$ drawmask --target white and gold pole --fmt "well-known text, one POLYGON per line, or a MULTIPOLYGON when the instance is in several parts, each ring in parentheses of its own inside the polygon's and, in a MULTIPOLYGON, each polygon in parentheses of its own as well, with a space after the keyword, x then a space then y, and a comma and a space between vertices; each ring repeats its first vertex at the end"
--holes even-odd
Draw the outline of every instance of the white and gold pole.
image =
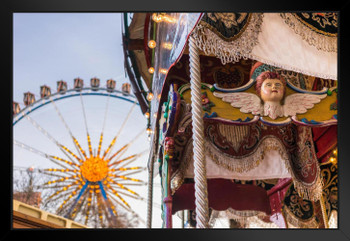
POLYGON ((191 96, 193 139, 193 148, 194 170, 195 192, 196 220, 197 224, 197 228, 209 228, 209 215, 208 198, 207 189, 206 166, 204 152, 204 126, 202 116, 201 84, 200 69, 200 60, 198 47, 196 46, 195 41, 192 34, 189 39, 189 54, 190 74, 191 96))

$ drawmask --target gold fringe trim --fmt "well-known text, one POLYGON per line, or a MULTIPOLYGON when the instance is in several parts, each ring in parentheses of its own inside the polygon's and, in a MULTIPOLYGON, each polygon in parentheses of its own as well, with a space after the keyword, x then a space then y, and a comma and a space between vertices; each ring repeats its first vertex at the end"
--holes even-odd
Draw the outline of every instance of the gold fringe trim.
MULTIPOLYGON (((289 164, 289 160, 288 155, 283 145, 277 138, 273 137, 266 136, 260 143, 260 144, 253 153, 242 157, 233 157, 223 153, 219 150, 209 141, 205 140, 205 154, 209 156, 216 164, 230 171, 235 172, 242 173, 251 170, 259 165, 264 158, 266 152, 269 151, 274 150, 278 151, 284 162, 289 164)), ((182 185, 186 171, 193 157, 192 145, 192 139, 190 139, 183 153, 184 158, 181 163, 180 166, 172 176, 170 185, 172 194, 173 195, 178 188, 182 185)))
MULTIPOLYGON (((323 186, 323 180, 321 176, 321 172, 317 159, 314 160, 317 162, 316 169, 316 176, 315 180, 311 183, 307 183, 300 181, 299 180, 296 176, 292 168, 291 160, 288 159, 285 164, 288 170, 292 177, 295 190, 298 192, 299 196, 300 196, 304 199, 316 202, 317 201, 321 198, 323 186)), ((305 129, 299 134, 302 135, 302 139, 306 138, 311 136, 311 128, 309 127, 302 127, 305 129)), ((303 147, 303 142, 299 141, 298 145, 301 150, 303 147)), ((314 150, 313 140, 312 142, 311 140, 312 150, 314 150)), ((314 152, 313 155, 316 159, 314 152)))
POLYGON ((265 153, 272 150, 276 150, 280 155, 284 161, 289 160, 288 155, 284 147, 277 138, 271 137, 266 137, 261 141, 259 145, 254 152, 248 155, 239 157, 234 157, 230 155, 226 154, 222 152, 215 146, 211 142, 206 140, 205 143, 206 152, 215 163, 220 166, 230 171, 240 173, 247 172, 258 166, 263 160, 265 156, 265 153))
POLYGON ((232 219, 236 221, 241 223, 245 223, 250 220, 248 219, 254 217, 262 218, 266 216, 267 215, 265 212, 253 210, 237 210, 230 208, 226 210, 226 214, 227 218, 232 219))
POLYGON ((337 52, 337 37, 331 36, 327 36, 323 34, 317 33, 318 32, 312 30, 299 21, 292 13, 281 13, 280 15, 284 20, 287 25, 293 29, 295 33, 301 36, 303 40, 304 40, 310 45, 314 46, 319 50, 325 51, 328 52, 337 52))
MULTIPOLYGON (((323 180, 320 173, 321 173, 319 165, 316 165, 316 179, 311 183, 306 183, 298 180, 292 168, 292 164, 285 146, 276 138, 272 136, 265 136, 262 140, 254 152, 248 155, 240 157, 234 157, 227 154, 223 153, 209 141, 205 139, 205 154, 209 156, 213 161, 216 164, 230 171, 241 173, 246 172, 255 168, 262 162, 267 151, 276 150, 281 157, 288 171, 291 175, 293 180, 294 188, 303 199, 306 199, 314 202, 320 200, 322 194, 323 184, 323 180)), ((172 196, 177 189, 178 190, 183 183, 185 174, 191 161, 193 161, 193 142, 191 138, 184 150, 180 166, 172 176, 170 180, 170 187, 172 196)), ((310 128, 306 128, 302 135, 310 135, 310 128)))
POLYGON ((246 28, 237 39, 235 39, 229 42, 222 39, 214 32, 205 26, 200 24, 196 27, 192 33, 198 47, 202 51, 207 55, 213 55, 219 58, 224 66, 227 63, 234 62, 238 62, 242 58, 247 59, 250 55, 253 48, 258 42, 258 35, 261 30, 261 26, 263 19, 263 13, 252 13, 251 18, 246 28))
POLYGON ((252 221, 256 218, 260 220, 265 217, 268 216, 265 212, 252 210, 236 210, 232 208, 228 208, 228 209, 223 211, 219 211, 212 209, 212 213, 209 222, 209 226, 213 227, 216 221, 216 219, 222 218, 231 219, 243 225, 244 226, 252 221))
POLYGON ((181 160, 181 162, 180 166, 172 176, 170 179, 170 183, 171 195, 175 195, 174 194, 180 187, 183 183, 184 181, 184 177, 190 163, 193 158, 193 141, 192 137, 188 142, 188 143, 183 152, 183 160, 181 160))
POLYGON ((282 210, 286 223, 287 221, 288 228, 318 228, 319 225, 318 224, 314 216, 313 216, 309 219, 304 221, 299 218, 298 218, 287 208, 283 208, 282 210), (295 227, 290 227, 290 225, 294 226, 295 227))

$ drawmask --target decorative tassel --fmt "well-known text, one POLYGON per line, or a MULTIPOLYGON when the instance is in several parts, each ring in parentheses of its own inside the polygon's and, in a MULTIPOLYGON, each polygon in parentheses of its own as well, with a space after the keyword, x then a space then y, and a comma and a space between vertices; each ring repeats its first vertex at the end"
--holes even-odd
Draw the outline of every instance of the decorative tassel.
POLYGON ((204 26, 199 24, 193 32, 193 36, 199 49, 200 49, 207 55, 214 55, 220 59, 223 65, 227 63, 234 62, 238 62, 242 58, 246 59, 250 57, 250 53, 255 45, 258 43, 258 35, 260 31, 263 18, 263 13, 252 13, 252 16, 250 22, 243 33, 241 34, 239 38, 232 41, 228 42, 222 39, 217 35, 213 32, 204 26))

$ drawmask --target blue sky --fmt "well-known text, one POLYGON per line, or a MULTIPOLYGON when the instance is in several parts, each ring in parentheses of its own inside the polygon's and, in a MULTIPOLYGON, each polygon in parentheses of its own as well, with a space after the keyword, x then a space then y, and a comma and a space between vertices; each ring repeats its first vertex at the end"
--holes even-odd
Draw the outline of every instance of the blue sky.
POLYGON ((23 93, 29 91, 37 95, 38 100, 40 86, 45 84, 51 87, 52 92, 56 92, 56 81, 63 80, 67 82, 68 86, 72 86, 74 78, 79 77, 83 79, 85 84, 89 84, 90 78, 97 77, 101 79, 101 86, 105 85, 105 81, 110 78, 115 79, 119 86, 126 81, 124 70, 121 31, 121 14, 115 13, 18 13, 14 15, 14 34, 13 38, 14 42, 14 61, 13 100, 23 104, 23 93))

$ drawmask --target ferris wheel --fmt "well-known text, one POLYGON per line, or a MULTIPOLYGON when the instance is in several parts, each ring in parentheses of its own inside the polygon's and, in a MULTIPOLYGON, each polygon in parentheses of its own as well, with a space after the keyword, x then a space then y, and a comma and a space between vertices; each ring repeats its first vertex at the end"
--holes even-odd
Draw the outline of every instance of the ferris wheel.
POLYGON ((32 92, 25 92, 23 101, 26 108, 21 109, 19 103, 13 102, 13 160, 14 172, 22 168, 30 167, 49 178, 37 183, 36 187, 43 193, 50 190, 50 194, 45 199, 57 202, 56 214, 94 227, 117 227, 118 219, 121 214, 128 215, 139 224, 144 222, 146 207, 147 154, 149 150, 149 144, 146 133, 146 120, 140 112, 136 110, 138 105, 136 98, 130 94, 130 84, 124 83, 121 91, 115 89, 117 82, 111 79, 107 80, 105 87, 100 87, 100 78, 91 78, 89 87, 84 87, 84 81, 79 78, 75 78, 72 88, 68 88, 66 81, 57 81, 57 93, 51 93, 51 88, 45 85, 40 87, 40 97, 37 101, 32 92))

